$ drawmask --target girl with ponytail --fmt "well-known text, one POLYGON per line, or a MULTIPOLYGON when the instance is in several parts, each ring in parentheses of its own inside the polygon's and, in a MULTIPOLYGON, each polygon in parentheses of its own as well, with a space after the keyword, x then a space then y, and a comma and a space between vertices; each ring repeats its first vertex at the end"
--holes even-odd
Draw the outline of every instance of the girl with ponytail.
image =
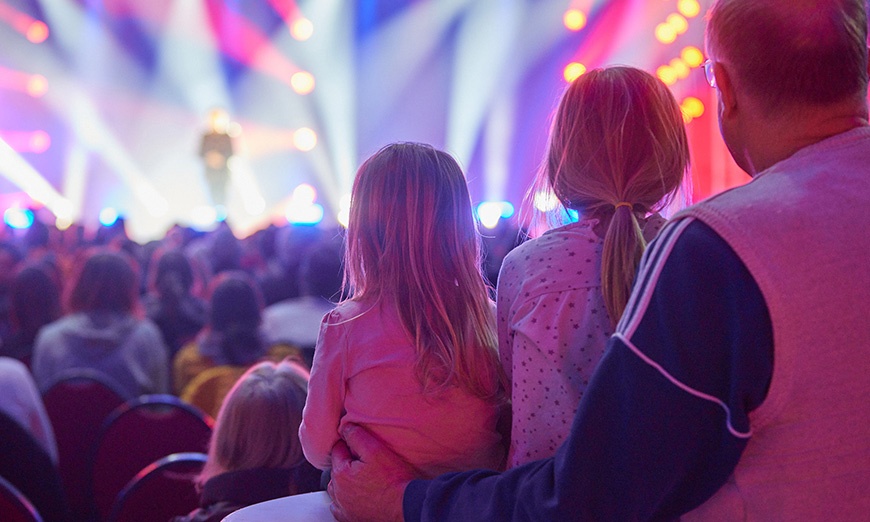
POLYGON ((665 222, 658 212, 670 204, 686 178, 689 161, 688 143, 679 107, 667 87, 648 73, 629 67, 612 67, 590 71, 572 82, 560 101, 551 130, 547 154, 529 198, 555 197, 561 205, 549 216, 577 214, 579 221, 554 228, 514 249, 504 260, 498 282, 498 335, 501 362, 511 384, 512 412, 511 441, 507 465, 511 467, 553 455, 568 434, 574 414, 594 369, 603 354, 606 342, 626 305, 639 261, 647 244, 665 222))

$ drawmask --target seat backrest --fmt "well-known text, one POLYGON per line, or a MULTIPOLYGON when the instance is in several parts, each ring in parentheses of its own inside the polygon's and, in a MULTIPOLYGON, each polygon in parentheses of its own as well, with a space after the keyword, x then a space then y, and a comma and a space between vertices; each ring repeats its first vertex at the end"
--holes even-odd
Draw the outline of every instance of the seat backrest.
MULTIPOLYGON (((37 511, 47 520, 67 520, 69 516, 67 504, 56 465, 43 447, 26 428, 4 412, 0 411, 0 476, 2 476, 33 504, 37 511)), ((4 510, 0 506, 0 520, 4 520, 4 510)))
POLYGON ((140 471, 119 493, 108 517, 108 522, 165 522, 175 516, 186 515, 199 506, 199 498, 194 485, 194 479, 201 471, 207 457, 204 453, 189 452, 172 454, 156 461, 140 471))
POLYGON ((211 418, 196 408, 170 395, 146 395, 126 403, 119 407, 106 419, 101 428, 93 454, 92 481, 92 491, 98 514, 103 520, 107 516, 118 494, 133 477, 148 465, 170 454, 186 452, 205 452, 214 422, 211 418))
POLYGON ((224 399, 232 387, 245 372, 248 367, 240 366, 221 365, 210 368, 197 375, 184 389, 181 395, 181 399, 199 408, 206 413, 216 418, 224 399))
POLYGON ((43 401, 57 441, 59 461, 58 466, 63 486, 74 520, 87 520, 93 515, 93 503, 89 495, 89 460, 100 427, 106 418, 113 410, 124 402, 122 395, 117 392, 95 372, 85 371, 75 374, 68 374, 50 386, 43 395, 43 401))
POLYGON ((4 522, 42 522, 42 518, 34 507, 30 502, 18 489, 0 475, 0 513, 4 522))

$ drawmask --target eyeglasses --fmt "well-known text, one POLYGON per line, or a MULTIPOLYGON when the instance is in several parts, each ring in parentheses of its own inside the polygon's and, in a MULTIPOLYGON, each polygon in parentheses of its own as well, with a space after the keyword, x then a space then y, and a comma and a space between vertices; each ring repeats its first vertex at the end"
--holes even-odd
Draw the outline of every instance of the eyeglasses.
POLYGON ((716 87, 716 81, 715 74, 713 68, 714 62, 708 59, 703 63, 703 67, 707 83, 714 88, 716 87))

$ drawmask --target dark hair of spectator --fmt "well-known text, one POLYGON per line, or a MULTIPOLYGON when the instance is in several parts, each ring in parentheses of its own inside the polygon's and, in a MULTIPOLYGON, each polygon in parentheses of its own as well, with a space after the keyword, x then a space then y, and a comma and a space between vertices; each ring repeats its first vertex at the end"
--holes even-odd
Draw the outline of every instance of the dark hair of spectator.
POLYGON ((209 319, 208 328, 212 332, 221 334, 220 348, 230 365, 247 365, 253 363, 262 353, 262 343, 259 331, 263 301, 258 288, 246 273, 239 271, 231 271, 220 274, 214 281, 209 306, 209 319))
POLYGON ((67 302, 68 309, 72 312, 110 311, 126 313, 138 312, 138 267, 133 259, 126 253, 102 250, 96 250, 88 256, 77 276, 67 302))

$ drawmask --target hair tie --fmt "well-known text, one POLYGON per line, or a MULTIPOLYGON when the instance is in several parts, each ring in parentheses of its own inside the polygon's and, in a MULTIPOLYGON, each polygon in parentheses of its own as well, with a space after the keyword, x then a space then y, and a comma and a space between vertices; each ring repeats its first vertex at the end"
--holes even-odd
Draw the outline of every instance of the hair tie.
POLYGON ((614 205, 615 209, 617 209, 623 206, 629 207, 630 210, 633 209, 633 204, 629 202, 624 201, 618 203, 614 205))

